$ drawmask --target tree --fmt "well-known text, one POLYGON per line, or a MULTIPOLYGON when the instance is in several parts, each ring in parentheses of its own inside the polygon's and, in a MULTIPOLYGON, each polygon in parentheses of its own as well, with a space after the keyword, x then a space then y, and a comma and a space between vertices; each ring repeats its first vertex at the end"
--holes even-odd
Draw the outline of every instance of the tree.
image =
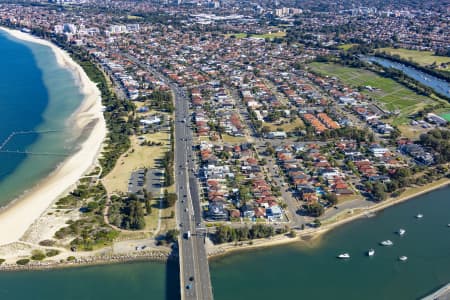
POLYGON ((145 200, 145 204, 146 214, 149 215, 152 213, 151 200, 149 199, 152 199, 147 197, 145 200))
POLYGON ((374 184, 373 183, 372 194, 373 196, 376 201, 384 201, 387 197, 385 185, 379 182, 378 182, 374 184))
POLYGON ((338 202, 338 198, 336 194, 334 193, 327 193, 324 198, 332 204, 330 205, 336 205, 338 202))
POLYGON ((313 217, 317 217, 321 216, 324 212, 324 210, 323 206, 318 203, 314 203, 306 206, 306 210, 309 215, 313 217))
POLYGON ((175 229, 171 229, 170 231, 169 229, 165 236, 165 240, 169 243, 173 243, 177 241, 178 237, 180 232, 179 231, 175 229))
POLYGON ((141 202, 137 199, 135 195, 130 195, 126 200, 126 204, 122 212, 124 216, 122 223, 122 227, 126 229, 132 229, 139 230, 144 228, 145 226, 144 211, 141 202))
POLYGON ((320 227, 321 225, 321 221, 320 220, 316 218, 314 221, 315 227, 320 227))
POLYGON ((85 206, 85 211, 87 212, 91 212, 97 210, 99 206, 97 202, 93 201, 91 201, 91 203, 90 201, 86 207, 85 206))
POLYGON ((174 206, 176 201, 177 201, 177 195, 174 193, 168 193, 166 189, 165 194, 165 201, 168 207, 170 207, 174 206))

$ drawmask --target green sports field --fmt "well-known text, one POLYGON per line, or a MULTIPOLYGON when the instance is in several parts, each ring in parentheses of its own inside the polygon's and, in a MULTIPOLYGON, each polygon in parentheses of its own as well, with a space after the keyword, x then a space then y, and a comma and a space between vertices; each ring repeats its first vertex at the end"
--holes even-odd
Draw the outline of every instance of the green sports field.
POLYGON ((420 95, 391 79, 382 77, 373 72, 361 69, 342 66, 342 65, 330 63, 321 63, 315 62, 308 65, 312 70, 324 76, 336 77, 344 83, 354 88, 362 88, 366 86, 371 86, 375 90, 362 89, 362 92, 367 96, 379 102, 381 107, 392 112, 397 110, 401 113, 391 121, 395 125, 406 124, 408 121, 407 117, 411 114, 430 104, 438 103, 432 98, 420 95))
POLYGON ((440 116, 446 120, 450 122, 450 113, 445 113, 447 114, 441 114, 440 116))

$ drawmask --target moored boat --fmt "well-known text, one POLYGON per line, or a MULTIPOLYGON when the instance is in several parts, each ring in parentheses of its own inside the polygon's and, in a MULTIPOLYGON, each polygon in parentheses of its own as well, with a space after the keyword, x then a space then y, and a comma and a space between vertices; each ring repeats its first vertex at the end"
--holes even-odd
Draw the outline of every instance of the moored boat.
POLYGON ((337 257, 340 259, 346 259, 350 258, 350 255, 347 253, 341 253, 343 254, 339 254, 337 257))
POLYGON ((367 254, 369 257, 374 256, 375 252, 375 250, 373 249, 369 249, 367 253, 367 254))
POLYGON ((407 256, 400 256, 399 259, 401 261, 406 261, 408 259, 407 256))
POLYGON ((420 219, 423 218, 423 215, 419 213, 419 214, 416 215, 416 218, 420 219))
POLYGON ((390 240, 385 240, 380 243, 380 244, 384 246, 392 246, 393 244, 394 243, 390 240))
POLYGON ((398 234, 401 236, 403 236, 406 232, 406 230, 401 228, 398 230, 398 234))

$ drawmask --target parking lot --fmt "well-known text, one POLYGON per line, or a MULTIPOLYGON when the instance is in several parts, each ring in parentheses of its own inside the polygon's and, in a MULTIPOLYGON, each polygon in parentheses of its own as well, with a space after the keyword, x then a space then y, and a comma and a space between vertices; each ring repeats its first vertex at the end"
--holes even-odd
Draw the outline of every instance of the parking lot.
POLYGON ((132 172, 132 173, 129 180, 128 187, 128 193, 133 194, 141 194, 143 191, 145 180, 145 174, 146 170, 144 169, 139 169, 136 171, 132 172))

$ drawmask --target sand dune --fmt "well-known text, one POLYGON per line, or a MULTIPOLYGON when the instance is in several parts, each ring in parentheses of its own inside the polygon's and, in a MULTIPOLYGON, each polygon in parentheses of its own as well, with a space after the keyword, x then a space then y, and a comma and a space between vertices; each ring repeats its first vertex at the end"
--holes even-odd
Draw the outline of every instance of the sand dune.
POLYGON ((68 158, 51 174, 40 182, 26 194, 9 205, 0 212, 0 245, 11 243, 20 239, 25 232, 58 197, 68 191, 84 173, 88 171, 95 163, 103 141, 106 135, 106 125, 103 116, 100 92, 96 86, 88 77, 81 67, 75 63, 67 53, 49 42, 19 31, 0 28, 15 37, 22 40, 41 44, 50 47, 53 51, 59 65, 68 69, 73 73, 85 97, 83 102, 72 117, 77 128, 75 130, 82 132, 89 123, 90 128, 89 135, 75 154, 68 158))

